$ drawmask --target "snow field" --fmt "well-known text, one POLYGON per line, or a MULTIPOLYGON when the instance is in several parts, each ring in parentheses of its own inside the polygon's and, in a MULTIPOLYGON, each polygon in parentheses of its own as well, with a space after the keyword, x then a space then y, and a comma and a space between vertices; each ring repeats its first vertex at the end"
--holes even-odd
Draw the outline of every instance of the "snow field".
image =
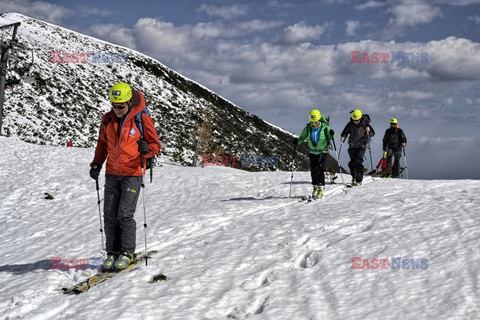
MULTIPOLYGON (((0 268, 0 317, 8 319, 92 319, 245 319, 342 319, 348 317, 396 319, 400 318, 473 319, 480 317, 478 307, 478 245, 480 236, 478 211, 480 182, 476 180, 434 181, 376 179, 343 193, 341 184, 327 186, 324 199, 311 203, 298 202, 297 198, 311 192, 309 172, 295 172, 292 193, 295 199, 289 198, 290 172, 251 173, 224 167, 189 168, 166 162, 155 169, 153 184, 146 183, 148 249, 158 250, 146 266, 142 264, 78 296, 66 296, 59 290, 92 275, 97 270, 52 270, 52 256, 67 259, 100 257, 101 242, 95 184, 87 174, 94 149, 67 148, 31 145, 12 138, 0 137, 2 150, 0 175, 1 187, 0 240, 4 248, 0 268), (392 269, 392 256, 407 259, 428 259, 428 269, 392 269), (352 257, 364 259, 389 259, 388 269, 352 269, 352 257), (151 277, 161 272, 167 275, 168 281, 150 284, 151 277), (54 196, 53 200, 44 199, 45 191, 54 196)), ((140 197, 136 215, 137 225, 137 251, 144 251, 143 205, 140 197)))

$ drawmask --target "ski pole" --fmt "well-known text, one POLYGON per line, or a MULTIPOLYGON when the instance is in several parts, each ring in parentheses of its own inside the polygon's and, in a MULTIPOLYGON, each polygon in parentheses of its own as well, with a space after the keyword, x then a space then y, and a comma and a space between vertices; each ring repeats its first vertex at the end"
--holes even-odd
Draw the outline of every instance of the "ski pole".
POLYGON ((344 143, 341 143, 338 153, 337 158, 339 159, 341 152, 343 144, 344 143))
POLYGON ((97 199, 98 208, 100 225, 100 229, 102 245, 102 250, 105 251, 103 231, 102 224, 101 210, 100 205, 101 203, 99 191, 100 188, 99 187, 98 176, 96 180, 95 178, 96 183, 97 199))
POLYGON ((341 150, 343 143, 340 146, 338 154, 337 152, 336 145, 334 140, 333 139, 334 148, 337 159, 337 163, 339 168, 340 175, 342 180, 343 188, 343 190, 346 194, 347 192, 346 185, 344 181, 344 180, 340 163, 339 158, 341 150))
MULTIPOLYGON (((371 151, 370 140, 371 140, 370 138, 370 134, 371 133, 367 132, 368 144, 367 144, 369 152, 370 158, 371 168, 371 172, 373 172, 373 164, 371 151)), ((373 179, 373 174, 372 177, 373 179)))
POLYGON ((293 174, 295 165, 296 149, 297 145, 294 145, 293 157, 292 166, 291 179, 290 186, 289 199, 291 196, 292 187, 293 181, 293 174))
POLYGON ((145 174, 144 161, 144 157, 142 153, 141 155, 141 165, 142 171, 141 186, 143 190, 142 195, 143 201, 144 221, 144 226, 145 246, 145 261, 147 266, 148 264, 148 257, 147 252, 148 254, 147 247, 147 226, 146 217, 147 217, 146 213, 145 194, 145 174))
POLYGON ((408 173, 407 164, 407 160, 406 156, 405 147, 401 147, 403 148, 404 161, 405 165, 405 171, 406 179, 408 179, 408 173))

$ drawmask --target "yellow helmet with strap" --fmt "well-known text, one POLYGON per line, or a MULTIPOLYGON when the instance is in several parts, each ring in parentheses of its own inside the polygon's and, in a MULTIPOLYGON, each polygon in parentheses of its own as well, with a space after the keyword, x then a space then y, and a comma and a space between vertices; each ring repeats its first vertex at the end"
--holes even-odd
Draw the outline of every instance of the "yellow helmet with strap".
POLYGON ((112 86, 110 90, 110 95, 109 93, 111 103, 123 103, 131 100, 132 96, 132 90, 130 86, 126 83, 122 82, 119 82, 112 86))
POLYGON ((316 122, 321 120, 322 115, 320 111, 316 109, 312 109, 314 110, 311 110, 309 117, 310 122, 316 122))
POLYGON ((362 114, 361 110, 357 109, 355 110, 353 110, 351 118, 352 118, 352 120, 356 121, 361 119, 362 118, 362 114))

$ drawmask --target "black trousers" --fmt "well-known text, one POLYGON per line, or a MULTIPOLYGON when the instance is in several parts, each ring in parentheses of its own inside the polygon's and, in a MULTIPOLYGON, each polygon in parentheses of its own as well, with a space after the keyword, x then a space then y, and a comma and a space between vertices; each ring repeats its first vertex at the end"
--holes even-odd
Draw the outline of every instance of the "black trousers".
POLYGON ((348 164, 352 178, 356 180, 357 182, 361 182, 363 180, 364 166, 363 167, 364 156, 366 149, 361 147, 359 148, 349 148, 348 151, 350 157, 350 161, 348 164))
POLYGON ((310 167, 311 171, 312 185, 318 185, 325 186, 325 169, 327 157, 328 157, 328 153, 316 154, 309 153, 310 167))
POLYGON ((387 174, 391 174, 394 178, 399 178, 400 160, 402 152, 402 149, 389 149, 391 148, 387 149, 387 166, 386 170, 387 174), (394 163, 393 168, 391 165, 392 161, 392 157, 394 159, 394 163))
POLYGON ((106 251, 120 253, 134 253, 136 245, 136 223, 134 216, 141 187, 141 177, 127 176, 106 175, 105 185, 104 208, 104 226, 106 238, 106 251))

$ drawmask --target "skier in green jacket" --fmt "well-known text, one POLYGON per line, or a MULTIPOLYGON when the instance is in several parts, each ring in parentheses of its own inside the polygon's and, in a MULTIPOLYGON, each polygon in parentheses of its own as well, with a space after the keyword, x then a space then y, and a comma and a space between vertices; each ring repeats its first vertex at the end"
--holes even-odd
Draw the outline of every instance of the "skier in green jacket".
POLYGON ((299 138, 294 140, 294 144, 298 145, 302 143, 307 139, 309 151, 309 156, 313 189, 312 198, 316 199, 322 197, 325 184, 325 170, 327 158, 329 154, 328 147, 328 141, 333 140, 334 132, 328 125, 327 121, 318 109, 314 109, 310 111, 309 119, 310 121, 303 130, 299 138))

